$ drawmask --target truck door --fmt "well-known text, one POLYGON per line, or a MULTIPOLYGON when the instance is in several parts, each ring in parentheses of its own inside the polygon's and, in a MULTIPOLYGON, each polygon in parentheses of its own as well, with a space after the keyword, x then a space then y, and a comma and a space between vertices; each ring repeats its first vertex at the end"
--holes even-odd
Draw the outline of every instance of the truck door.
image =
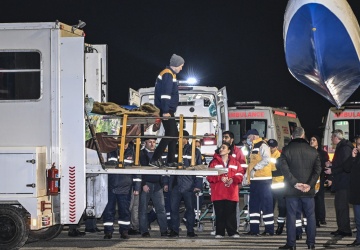
POLYGON ((94 99, 94 101, 101 102, 106 102, 108 98, 107 97, 108 92, 107 89, 107 45, 93 45, 90 47, 88 47, 88 51, 85 54, 85 94, 94 99))
POLYGON ((222 131, 230 130, 229 129, 228 109, 227 99, 228 101, 226 87, 222 87, 217 93, 216 96, 217 112, 218 124, 219 128, 218 135, 218 144, 220 144, 222 140, 222 131))
POLYGON ((140 96, 139 92, 131 88, 129 88, 129 105, 133 105, 140 106, 140 96))

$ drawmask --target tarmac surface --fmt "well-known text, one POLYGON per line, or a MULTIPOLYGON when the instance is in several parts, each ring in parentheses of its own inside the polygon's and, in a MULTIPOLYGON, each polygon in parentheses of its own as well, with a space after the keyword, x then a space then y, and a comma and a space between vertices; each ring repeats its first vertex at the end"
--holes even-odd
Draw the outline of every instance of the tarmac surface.
MULTIPOLYGON (((186 229, 184 224, 181 224, 180 238, 160 237, 159 228, 156 222, 151 223, 151 238, 144 238, 140 235, 136 236, 130 236, 131 238, 127 240, 120 239, 117 226, 116 225, 112 240, 103 239, 103 232, 97 233, 86 233, 86 235, 81 237, 68 237, 67 226, 58 237, 50 241, 40 241, 27 244, 21 249, 33 250, 44 249, 56 250, 57 249, 79 249, 83 248, 100 249, 195 249, 257 249, 278 249, 278 247, 286 244, 286 229, 281 236, 257 237, 243 235, 244 231, 242 225, 240 228, 240 238, 236 239, 228 237, 221 239, 217 239, 211 234, 212 228, 212 223, 209 217, 203 220, 203 231, 198 231, 198 227, 194 228, 199 237, 191 238, 186 237, 186 229)), ((316 249, 347 249, 346 244, 352 243, 355 238, 355 234, 351 237, 345 237, 341 239, 332 238, 329 232, 337 230, 334 207, 334 195, 327 191, 325 198, 327 213, 327 225, 317 228, 316 245, 316 249)), ((307 249, 306 240, 306 234, 302 234, 304 239, 297 241, 297 249, 307 249)), ((352 207, 351 208, 351 222, 352 228, 355 228, 352 207)), ((98 229, 104 230, 100 219, 98 222, 98 229)), ((84 225, 81 225, 80 231, 84 231, 84 225)), ((264 228, 262 225, 259 230, 262 232, 264 228)), ((240 208, 243 201, 241 197, 240 208)), ((360 249, 360 248, 349 248, 352 249, 360 249)), ((277 210, 274 215, 277 216, 277 210)))

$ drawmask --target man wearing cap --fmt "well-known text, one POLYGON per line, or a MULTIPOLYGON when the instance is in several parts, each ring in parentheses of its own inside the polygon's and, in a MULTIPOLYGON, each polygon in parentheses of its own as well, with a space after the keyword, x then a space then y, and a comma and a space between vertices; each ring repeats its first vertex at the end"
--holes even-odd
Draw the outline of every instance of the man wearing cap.
MULTIPOLYGON (((178 87, 177 83, 176 76, 182 69, 184 65, 184 59, 180 56, 173 54, 170 60, 170 65, 160 72, 159 76, 157 78, 155 86, 155 106, 160 109, 160 116, 165 117, 174 117, 175 112, 176 112, 179 100, 179 96, 178 87)), ((175 159, 176 145, 178 140, 175 138, 162 138, 159 144, 154 153, 153 158, 149 164, 152 166, 160 168, 164 166, 161 160, 161 157, 167 146, 168 147, 167 162, 168 166, 172 167, 177 166, 175 159)), ((162 122, 165 132, 165 136, 178 137, 178 132, 177 127, 175 119, 163 119, 162 122)))
POLYGON ((331 140, 334 145, 336 145, 336 148, 332 162, 325 162, 326 168, 325 173, 329 175, 331 174, 333 179, 331 190, 335 192, 334 205, 335 203, 336 218, 338 229, 330 234, 340 236, 352 236, 350 225, 349 206, 350 178, 350 173, 345 172, 343 168, 344 163, 351 155, 354 147, 350 141, 345 139, 343 131, 339 129, 335 129, 337 130, 332 131, 331 140))
POLYGON ((278 213, 277 222, 278 226, 276 230, 277 236, 282 234, 286 217, 286 205, 284 197, 284 177, 281 172, 277 167, 280 163, 278 159, 281 154, 278 149, 278 142, 274 139, 269 139, 268 144, 270 148, 271 156, 270 163, 272 170, 272 186, 271 184, 273 199, 273 210, 275 209, 276 201, 278 206, 278 213))
POLYGON ((258 131, 255 129, 250 129, 243 138, 247 138, 248 143, 252 144, 250 156, 250 161, 244 178, 245 180, 244 184, 246 185, 250 184, 250 198, 249 203, 250 225, 250 231, 246 234, 255 236, 259 236, 260 212, 264 212, 262 217, 265 225, 265 231, 260 235, 265 236, 271 236, 274 234, 273 201, 271 189, 272 175, 270 160, 271 156, 270 149, 266 142, 260 137, 258 131))

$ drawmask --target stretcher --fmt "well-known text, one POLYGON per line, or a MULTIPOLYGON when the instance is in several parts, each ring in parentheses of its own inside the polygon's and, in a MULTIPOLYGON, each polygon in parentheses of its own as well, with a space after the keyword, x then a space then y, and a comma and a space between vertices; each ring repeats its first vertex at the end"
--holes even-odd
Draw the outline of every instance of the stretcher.
POLYGON ((198 192, 194 195, 196 195, 196 202, 197 204, 195 216, 197 228, 197 231, 202 232, 204 228, 204 224, 203 223, 204 220, 209 220, 212 224, 212 230, 215 230, 215 219, 216 219, 215 215, 215 211, 212 203, 207 204, 205 209, 203 213, 201 212, 200 201, 200 196, 205 194, 209 194, 209 193, 208 189, 207 191, 203 191, 202 193, 198 192))
MULTIPOLYGON (((103 115, 95 114, 88 115, 85 111, 89 129, 86 130, 86 147, 97 151, 98 153, 100 161, 102 164, 101 153, 108 153, 115 150, 119 147, 119 159, 118 168, 124 168, 124 148, 125 144, 135 139, 136 151, 134 165, 139 167, 139 156, 141 141, 141 139, 150 137, 143 134, 150 126, 154 126, 163 119, 179 119, 179 136, 177 137, 152 135, 152 137, 161 138, 170 138, 178 140, 178 169, 185 169, 182 165, 183 146, 183 142, 182 138, 196 139, 211 138, 215 138, 215 135, 196 135, 197 120, 212 120, 215 118, 209 117, 197 117, 196 115, 192 117, 185 117, 181 115, 178 117, 159 117, 157 113, 149 115, 153 116, 140 116, 149 113, 136 111, 136 116, 131 116, 131 111, 129 111, 120 115, 107 114, 103 115), (184 124, 185 119, 193 119, 193 128, 192 135, 188 136, 183 136, 184 124)), ((192 145, 192 155, 195 155, 195 150, 196 146, 194 142, 192 145)), ((191 167, 195 167, 195 158, 191 158, 191 167)))
MULTIPOLYGON (((210 221, 212 224, 212 230, 215 230, 215 221, 216 219, 215 210, 212 202, 206 205, 206 207, 204 211, 201 210, 200 203, 200 198, 201 194, 199 191, 196 195, 196 202, 197 204, 195 216, 196 218, 197 231, 202 232, 204 227, 204 221, 210 221)), ((243 195, 244 205, 240 212, 240 225, 238 231, 242 230, 246 232, 250 232, 250 216, 248 212, 249 210, 250 188, 249 186, 240 188, 239 195, 243 195)), ((206 194, 211 195, 211 191, 209 187, 205 181, 204 190, 202 194, 203 196, 206 194)))
POLYGON ((244 205, 242 209, 240 211, 240 223, 238 230, 239 231, 241 231, 240 226, 242 226, 244 231, 247 232, 251 231, 250 230, 250 222, 249 207, 250 191, 250 187, 248 186, 241 188, 239 193, 241 194, 239 195, 243 195, 244 205), (243 222, 241 222, 242 221, 243 219, 243 222))

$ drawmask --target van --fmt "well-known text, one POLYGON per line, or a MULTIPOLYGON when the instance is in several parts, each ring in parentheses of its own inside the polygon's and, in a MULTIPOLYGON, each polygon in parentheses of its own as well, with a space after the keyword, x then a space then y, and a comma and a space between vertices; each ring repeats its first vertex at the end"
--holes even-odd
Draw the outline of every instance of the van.
MULTIPOLYGON (((228 120, 228 112, 226 87, 219 89, 215 87, 183 85, 179 84, 179 102, 175 117, 184 116, 184 129, 188 131, 190 135, 192 135, 193 129, 193 117, 197 115, 196 134, 200 138, 201 146, 201 153, 206 156, 211 159, 218 145, 220 145, 222 140, 222 131, 228 130, 229 125, 228 120)), ((139 106, 145 103, 150 103, 154 104, 154 87, 150 87, 146 88, 140 88, 139 90, 129 89, 129 104, 139 106)), ((164 130, 160 129, 157 135, 161 136, 164 130)), ((151 133, 151 128, 149 128, 146 133, 151 133)))
POLYGON ((334 107, 330 108, 327 115, 323 121, 324 127, 323 140, 323 144, 324 150, 328 152, 330 160, 332 160, 335 150, 336 146, 331 143, 331 139, 332 131, 336 129, 341 129, 344 133, 344 138, 353 141, 360 133, 360 102, 348 102, 343 106, 338 109, 334 107))
POLYGON ((301 126, 300 122, 296 113, 285 108, 279 108, 264 106, 255 106, 260 104, 260 102, 237 102, 235 107, 229 107, 229 130, 234 133, 234 141, 236 145, 242 145, 243 137, 249 129, 257 129, 260 137, 270 139, 277 139, 279 151, 290 142, 292 133, 295 127, 301 126))

